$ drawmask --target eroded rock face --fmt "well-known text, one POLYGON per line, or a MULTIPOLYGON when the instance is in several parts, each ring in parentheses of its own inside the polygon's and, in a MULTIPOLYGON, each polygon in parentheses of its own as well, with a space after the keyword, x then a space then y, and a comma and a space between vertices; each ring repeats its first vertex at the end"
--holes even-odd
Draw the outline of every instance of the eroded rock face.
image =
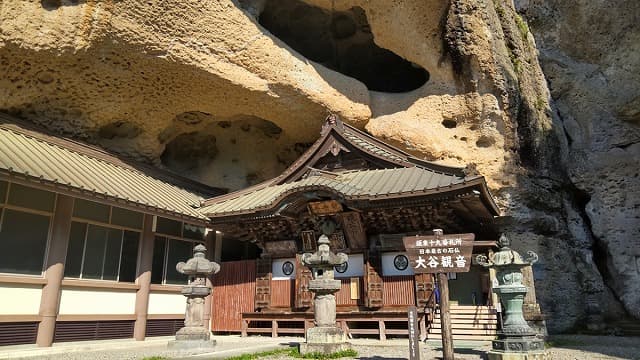
POLYGON ((511 219, 503 224, 517 250, 534 249, 542 259, 535 269, 538 297, 552 333, 583 325, 589 315, 621 317, 620 299, 629 313, 640 317, 640 259, 638 149, 638 48, 637 7, 633 2, 585 2, 576 7, 559 0, 516 1, 518 8, 531 22, 535 39, 509 0, 407 0, 396 2, 384 0, 239 0, 166 2, 42 0, 3 0, 0 7, 0 108, 64 134, 102 145, 108 149, 163 166, 215 186, 238 189, 277 175, 317 138, 322 120, 328 112, 422 158, 462 166, 470 164, 485 176, 503 212, 511 219), (591 21, 602 12, 609 21, 591 21), (539 54, 546 76, 538 65, 539 54))
POLYGON ((588 224, 586 232, 572 230, 574 237, 587 239, 587 249, 592 249, 594 261, 605 278, 605 282, 623 302, 626 310, 640 319, 640 86, 640 28, 638 24, 640 6, 639 2, 619 1, 579 1, 570 3, 556 0, 543 1, 517 1, 518 8, 530 21, 540 52, 540 58, 567 141, 567 160, 565 164, 575 191, 581 199, 578 206, 588 224))

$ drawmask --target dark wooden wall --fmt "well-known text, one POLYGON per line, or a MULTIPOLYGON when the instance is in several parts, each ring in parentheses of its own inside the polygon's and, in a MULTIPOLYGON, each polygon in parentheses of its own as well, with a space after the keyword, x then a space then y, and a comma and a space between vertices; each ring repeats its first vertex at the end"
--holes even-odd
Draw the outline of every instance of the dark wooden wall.
POLYGON ((291 280, 271 280, 271 307, 282 307, 289 308, 293 306, 294 302, 295 282, 292 278, 291 280))
POLYGON ((383 302, 384 306, 400 306, 415 305, 415 290, 414 275, 409 275, 407 276, 383 276, 383 302))
MULTIPOLYGON (((244 261, 223 262, 220 273, 214 275, 214 288, 212 306, 212 330, 219 332, 236 332, 241 330, 241 318, 243 312, 247 313, 256 311, 255 306, 256 276, 256 260, 242 260, 244 261)), ((383 287, 382 296, 384 307, 403 307, 416 304, 414 276, 382 276, 383 287)), ((270 309, 275 310, 280 308, 284 311, 295 310, 295 280, 270 280, 270 309)), ((365 305, 365 297, 364 280, 361 276, 358 280, 359 299, 351 299, 351 278, 341 278, 341 288, 336 294, 336 304, 340 307, 353 307, 365 305)))
POLYGON ((243 261, 224 262, 219 273, 213 276, 213 283, 214 289, 212 303, 212 331, 224 332, 225 331, 239 331, 241 328, 241 314, 244 312, 254 312, 254 307, 256 272, 256 265, 255 260, 241 260, 243 261))

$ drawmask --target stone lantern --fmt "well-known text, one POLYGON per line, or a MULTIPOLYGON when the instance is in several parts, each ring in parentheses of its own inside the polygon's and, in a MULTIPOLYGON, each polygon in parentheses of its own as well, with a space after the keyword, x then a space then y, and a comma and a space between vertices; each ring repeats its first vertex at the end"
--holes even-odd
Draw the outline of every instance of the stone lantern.
POLYGON ((329 246, 330 242, 326 235, 321 235, 318 241, 318 249, 314 254, 306 253, 302 255, 301 263, 311 269, 313 279, 309 281, 309 290, 314 293, 314 313, 315 327, 308 329, 306 335, 306 343, 300 345, 301 354, 312 353, 321 353, 328 354, 348 349, 350 345, 346 342, 346 337, 344 331, 336 326, 336 306, 335 293, 341 289, 341 281, 334 279, 334 266, 346 263, 348 258, 345 253, 332 253, 329 246))
POLYGON ((185 326, 180 329, 176 334, 176 340, 169 343, 169 347, 189 350, 190 349, 196 349, 211 348, 215 346, 215 340, 210 340, 210 332, 204 317, 205 309, 205 297, 211 294, 211 289, 206 283, 206 278, 220 271, 220 267, 217 263, 210 261, 205 258, 206 246, 199 244, 194 247, 194 256, 185 262, 179 262, 176 266, 177 271, 189 276, 189 283, 181 289, 181 294, 187 297, 187 302, 185 316, 185 326))
POLYGON ((509 248, 510 240, 503 234, 498 241, 499 251, 489 256, 481 255, 476 257, 478 264, 495 269, 498 285, 492 289, 499 297, 504 306, 504 316, 502 330, 498 332, 498 340, 492 341, 492 349, 488 354, 489 360, 500 359, 521 359, 534 360, 547 358, 544 349, 544 341, 536 336, 535 332, 528 324, 523 316, 523 304, 525 295, 528 290, 522 283, 523 277, 521 269, 535 263, 539 258, 532 250, 527 253, 528 257, 524 260, 519 253, 509 248))

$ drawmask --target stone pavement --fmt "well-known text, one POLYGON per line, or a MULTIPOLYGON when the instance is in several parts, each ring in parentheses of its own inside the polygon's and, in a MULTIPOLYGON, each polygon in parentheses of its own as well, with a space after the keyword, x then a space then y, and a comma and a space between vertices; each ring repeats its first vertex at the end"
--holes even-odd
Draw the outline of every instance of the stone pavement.
MULTIPOLYGON (((167 342, 174 339, 174 337, 161 337, 149 338, 145 341, 141 342, 128 339, 58 343, 49 348, 39 348, 34 345, 21 345, 0 347, 0 359, 52 359, 69 360, 94 359, 98 360, 127 359, 140 359, 157 356, 175 359, 224 359, 229 357, 272 350, 292 346, 304 341, 302 337, 280 337, 276 338, 257 336, 242 338, 236 335, 227 335, 225 336, 213 336, 217 343, 215 352, 197 354, 172 351, 167 349, 167 342)), ((368 349, 375 353, 401 353, 408 352, 408 339, 391 339, 384 341, 372 339, 352 339, 348 340, 357 348, 368 349)), ((489 342, 455 342, 456 349, 475 349, 489 346, 489 342)), ((420 344, 423 350, 440 348, 440 341, 431 341, 420 344)))
MULTIPOLYGON (((0 346, 0 359, 59 359, 63 360, 90 359, 104 360, 119 359, 141 359, 147 357, 158 356, 172 358, 179 358, 188 357, 199 358, 198 354, 168 350, 167 342, 176 338, 172 336, 166 337, 153 337, 143 341, 136 341, 131 339, 121 340, 109 340, 57 343, 49 348, 40 348, 34 345, 0 346)), ((225 358, 242 354, 266 351, 282 347, 288 347, 290 343, 299 342, 303 338, 295 338, 281 337, 277 338, 265 337, 254 337, 242 338, 238 336, 230 335, 228 336, 212 336, 217 342, 216 351, 212 354, 207 354, 206 358, 216 359, 225 358)))

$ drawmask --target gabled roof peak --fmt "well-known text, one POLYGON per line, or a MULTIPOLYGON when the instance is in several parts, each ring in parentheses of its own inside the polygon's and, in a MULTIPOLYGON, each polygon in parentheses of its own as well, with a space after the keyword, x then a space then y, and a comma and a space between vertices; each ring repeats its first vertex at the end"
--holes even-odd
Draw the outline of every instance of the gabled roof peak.
POLYGON ((329 113, 325 119, 325 123, 323 125, 321 129, 321 136, 324 135, 332 129, 336 129, 338 132, 342 133, 344 130, 343 123, 339 116, 333 113, 329 113))
MULTIPOLYGON (((470 182, 480 182, 485 190, 484 178, 469 175, 461 168, 437 164, 416 158, 405 152, 384 142, 365 132, 343 122, 337 114, 329 114, 325 119, 319 138, 307 151, 279 176, 245 189, 205 201, 203 212, 210 214, 227 212, 214 205, 225 203, 229 205, 251 194, 271 193, 277 189, 297 189, 320 185, 314 182, 336 185, 341 184, 342 189, 359 189, 360 183, 369 185, 372 179, 385 179, 389 176, 394 176, 393 183, 415 182, 420 183, 429 190, 450 188, 454 183, 456 187, 472 186, 470 182), (322 160, 328 155, 338 156, 342 152, 349 154, 357 154, 371 164, 363 168, 342 168, 338 171, 333 171, 333 168, 323 166, 322 160), (345 181, 357 181, 357 184, 346 185, 345 181)), ((393 193, 395 188, 390 185, 379 191, 393 193)), ((386 181, 380 183, 391 184, 386 181)))

